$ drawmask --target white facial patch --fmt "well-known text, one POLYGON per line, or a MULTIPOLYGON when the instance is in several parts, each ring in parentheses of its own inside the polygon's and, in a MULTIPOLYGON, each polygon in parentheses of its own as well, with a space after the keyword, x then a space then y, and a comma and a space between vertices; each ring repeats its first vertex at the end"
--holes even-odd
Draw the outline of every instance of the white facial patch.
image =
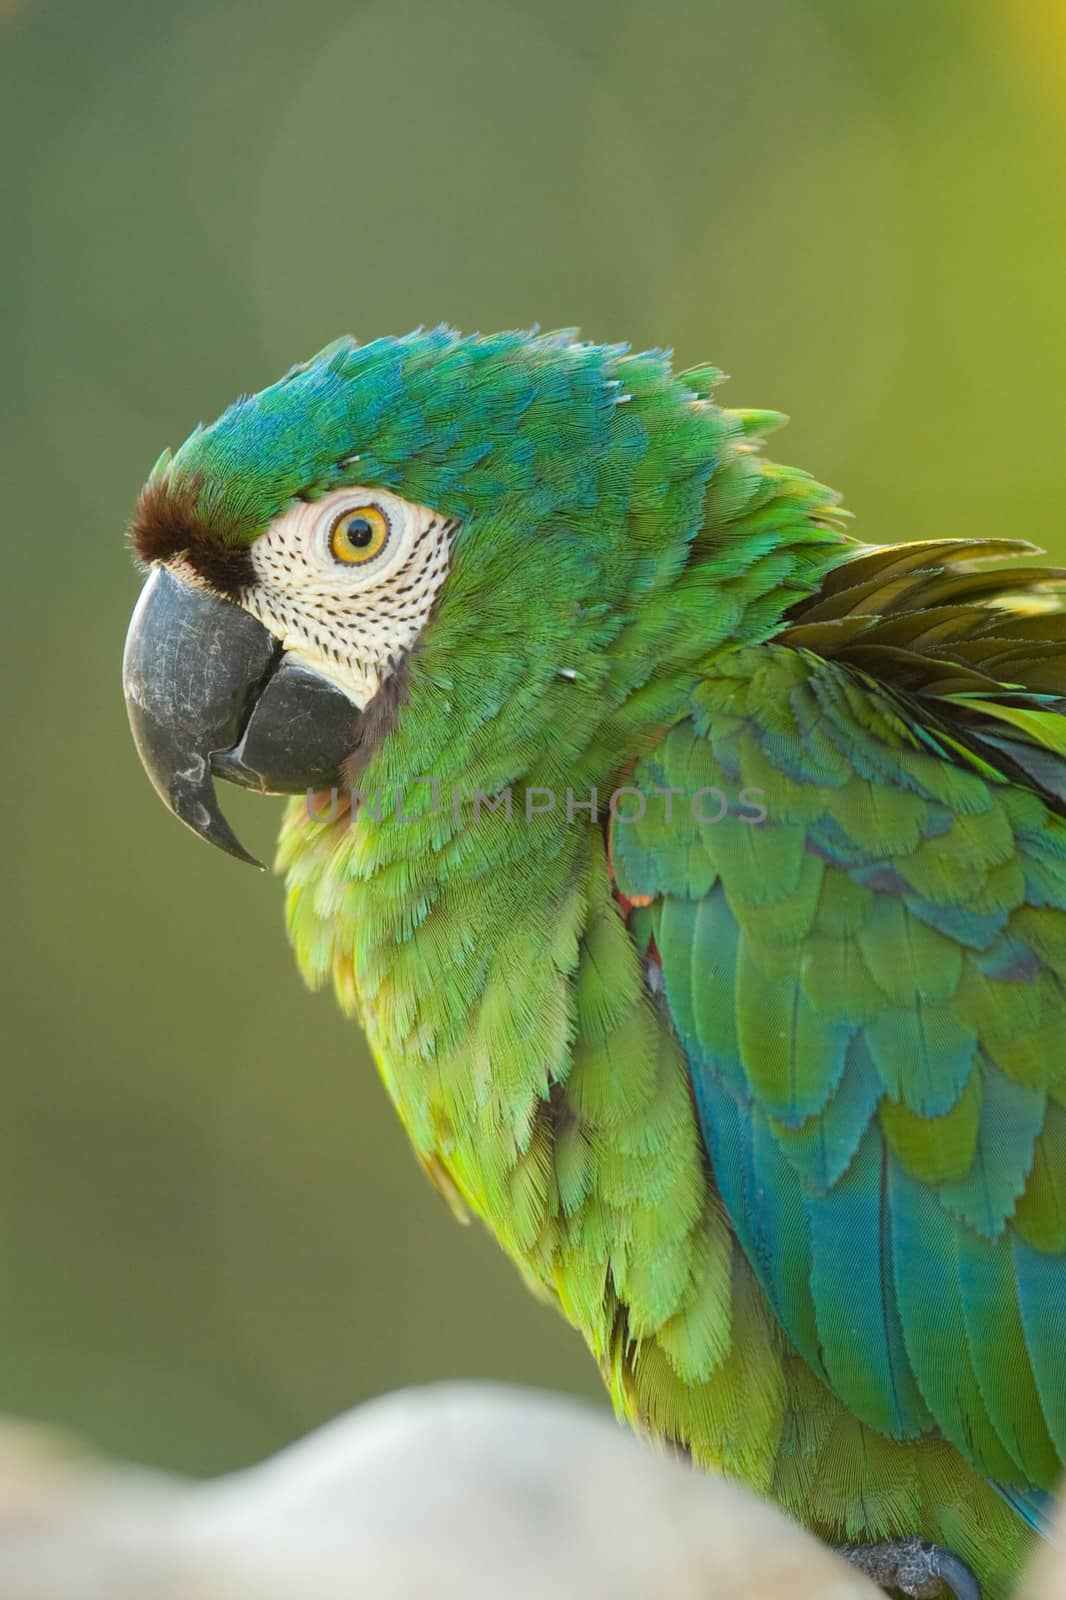
POLYGON ((250 548, 257 581, 241 596, 242 604, 280 640, 292 657, 337 685, 362 710, 417 640, 448 572, 452 539, 459 525, 426 508, 379 489, 350 486, 312 502, 301 502, 278 518, 250 548))

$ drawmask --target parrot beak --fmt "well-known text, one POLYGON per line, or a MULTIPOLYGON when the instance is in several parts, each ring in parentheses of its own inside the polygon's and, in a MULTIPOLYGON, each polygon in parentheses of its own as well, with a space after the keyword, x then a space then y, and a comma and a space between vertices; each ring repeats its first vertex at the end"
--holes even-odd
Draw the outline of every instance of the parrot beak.
POLYGON ((149 779, 168 808, 201 837, 244 862, 261 865, 238 841, 218 805, 214 776, 269 794, 289 794, 332 787, 339 782, 343 763, 358 743, 358 708, 339 689, 309 669, 286 660, 281 645, 263 625, 237 605, 181 580, 165 567, 155 566, 143 588, 128 629, 123 662, 123 686, 133 737, 149 779))

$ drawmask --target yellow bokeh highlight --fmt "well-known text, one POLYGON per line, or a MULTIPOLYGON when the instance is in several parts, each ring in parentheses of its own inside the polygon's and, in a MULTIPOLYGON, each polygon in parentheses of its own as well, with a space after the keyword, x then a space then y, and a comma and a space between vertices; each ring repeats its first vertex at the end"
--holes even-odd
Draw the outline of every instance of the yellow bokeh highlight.
POLYGON ((1035 83, 1054 92, 1056 109, 1066 114, 1066 106, 1059 97, 1066 88, 1066 0, 995 0, 993 13, 996 29, 1018 55, 1027 73, 1035 83))

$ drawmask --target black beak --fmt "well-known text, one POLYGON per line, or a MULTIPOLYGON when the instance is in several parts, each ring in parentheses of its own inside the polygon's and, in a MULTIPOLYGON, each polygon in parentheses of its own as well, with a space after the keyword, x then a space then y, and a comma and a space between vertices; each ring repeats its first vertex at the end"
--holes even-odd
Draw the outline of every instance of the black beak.
POLYGON ((201 837, 245 862, 261 865, 236 839, 219 806, 212 779, 215 775, 265 793, 294 793, 328 788, 340 782, 342 764, 358 743, 358 709, 341 691, 310 670, 285 660, 281 645, 262 624, 238 606, 184 582, 164 567, 155 567, 142 590, 128 629, 123 664, 123 685, 133 737, 149 779, 169 809, 201 837))

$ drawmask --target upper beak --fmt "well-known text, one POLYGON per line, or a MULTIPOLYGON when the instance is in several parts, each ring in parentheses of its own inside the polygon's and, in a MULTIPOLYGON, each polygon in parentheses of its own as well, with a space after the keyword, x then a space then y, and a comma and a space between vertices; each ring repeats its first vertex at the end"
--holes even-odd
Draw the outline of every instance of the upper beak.
POLYGON ((281 645, 262 624, 237 605, 180 580, 165 567, 155 566, 143 588, 128 629, 123 664, 123 685, 133 737, 150 780, 168 808, 200 836, 245 862, 261 865, 237 840, 219 806, 212 779, 216 775, 266 793, 296 793, 337 785, 343 764, 358 743, 358 709, 343 692, 310 670, 285 659, 281 645))

